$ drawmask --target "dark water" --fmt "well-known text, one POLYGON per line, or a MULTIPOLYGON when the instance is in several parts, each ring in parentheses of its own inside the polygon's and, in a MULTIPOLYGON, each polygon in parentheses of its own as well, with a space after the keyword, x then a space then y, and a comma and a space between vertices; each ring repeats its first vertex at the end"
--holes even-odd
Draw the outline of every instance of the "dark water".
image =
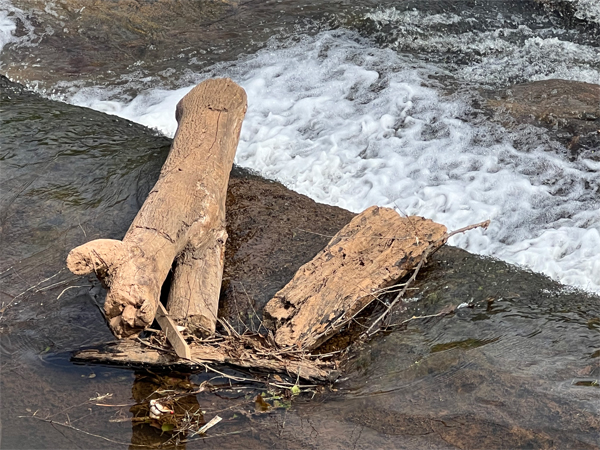
MULTIPOLYGON (((219 393, 203 392, 187 400, 198 404, 207 420, 218 414, 225 419, 203 439, 186 444, 190 448, 583 448, 600 448, 600 298, 563 287, 547 279, 497 261, 473 257, 458 249, 440 251, 423 277, 413 298, 394 317, 396 324, 416 316, 434 315, 446 305, 469 304, 450 316, 415 319, 355 350, 343 379, 319 393, 306 392, 284 407, 258 412, 253 398, 266 390, 259 385, 241 384, 226 390, 226 379, 211 380, 223 388, 219 393)), ((85 278, 71 276, 63 266, 67 252, 83 238, 121 238, 155 180, 171 141, 125 120, 42 98, 0 79, 0 216, 2 256, 0 263, 0 344, 2 448, 116 448, 153 446, 167 439, 158 430, 131 424, 136 404, 157 388, 191 387, 213 378, 213 374, 157 374, 117 368, 71 364, 70 350, 113 339, 98 312, 103 290, 85 278), (65 422, 81 431, 59 427, 27 416, 34 416, 65 422)), ((477 50, 433 47, 436 30, 387 29, 357 14, 356 9, 377 4, 357 6, 340 3, 310 9, 310 20, 291 14, 271 14, 272 8, 260 9, 251 30, 262 20, 292 36, 295 27, 355 26, 384 44, 458 67, 477 57, 477 50)), ((477 22, 481 32, 498 29, 499 13, 504 13, 502 28, 517 28, 523 20, 536 32, 553 34, 549 26, 564 26, 560 18, 519 2, 434 2, 418 4, 389 2, 401 10, 411 12, 413 7, 490 17, 477 22)), ((242 47, 251 52, 272 33, 267 31, 250 46, 247 33, 219 58, 235 58, 242 47)), ((574 42, 591 46, 590 34, 576 27, 564 29, 574 42)), ((468 32, 459 24, 448 25, 456 36, 468 32)), ((503 75, 489 84, 513 82, 513 76, 503 75)), ((301 5, 283 2, 284 12, 301 5)), ((64 62, 56 57, 58 70, 64 62)))
POLYGON ((597 23, 572 20, 559 10, 553 11, 532 0, 457 0, 431 1, 363 0, 356 2, 345 0, 185 1, 169 4, 147 1, 130 8, 119 3, 90 5, 80 1, 52 4, 47 8, 28 0, 14 0, 5 6, 16 25, 17 42, 6 46, 0 55, 0 68, 12 79, 47 93, 66 93, 73 86, 126 86, 130 95, 149 87, 175 88, 195 82, 195 75, 219 63, 257 52, 271 41, 284 41, 336 28, 350 29, 397 51, 415 55, 418 59, 443 64, 464 82, 495 87, 529 80, 533 77, 553 73, 559 78, 567 77, 597 83, 600 66, 598 47, 600 28, 597 23))

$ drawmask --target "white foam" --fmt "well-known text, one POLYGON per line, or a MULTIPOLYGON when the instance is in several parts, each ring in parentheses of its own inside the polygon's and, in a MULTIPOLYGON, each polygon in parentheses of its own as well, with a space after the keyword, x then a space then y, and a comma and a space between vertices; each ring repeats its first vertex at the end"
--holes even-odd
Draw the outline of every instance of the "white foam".
POLYGON ((35 37, 34 27, 24 12, 11 4, 10 0, 0 0, 0 53, 6 45, 10 44, 22 46, 28 46, 33 45, 32 41, 35 37), (17 29, 16 20, 20 20, 21 24, 23 27, 23 33, 20 37, 14 36, 17 29))
MULTIPOLYGON (((530 37, 521 45, 513 45, 507 44, 507 48, 500 52, 489 52, 478 62, 460 69, 460 73, 468 80, 489 84, 508 84, 525 80, 532 81, 551 79, 563 79, 600 84, 600 49, 553 38, 530 37)), ((492 36, 489 41, 494 41, 492 36)))
MULTIPOLYGON (((488 232, 475 231, 456 237, 452 243, 471 251, 523 265, 568 284, 600 293, 600 216, 598 196, 600 164, 589 161, 570 162, 549 151, 540 131, 530 128, 526 140, 478 117, 461 101, 443 97, 428 78, 441 69, 418 63, 391 50, 380 49, 348 32, 325 32, 284 49, 273 46, 232 64, 218 66, 198 77, 229 76, 245 87, 250 101, 235 162, 255 170, 321 202, 359 211, 373 204, 395 207, 404 213, 423 215, 454 229, 486 219, 493 219, 488 232), (519 137, 528 144, 516 150, 514 142, 519 137)), ((175 130, 174 105, 192 86, 173 91, 149 89, 130 101, 120 101, 114 90, 81 90, 69 101, 138 121, 172 136, 175 130)))
POLYGON ((14 33, 16 29, 16 25, 13 19, 9 15, 11 11, 9 9, 10 4, 5 0, 0 0, 0 53, 4 46, 9 43, 15 40, 14 33))
POLYGON ((576 11, 575 16, 581 19, 591 21, 600 24, 600 2, 597 0, 579 0, 575 2, 576 4, 576 11))
MULTIPOLYGON (((193 85, 175 90, 152 89, 142 92, 132 99, 124 100, 120 98, 119 90, 114 88, 104 88, 98 87, 77 89, 75 93, 67 99, 70 103, 91 108, 105 113, 119 116, 157 130, 164 135, 173 137, 177 128, 174 112, 178 101, 194 87, 193 85)), ((52 98, 60 100, 66 99, 61 95, 52 98)))
POLYGON ((574 10, 574 16, 579 19, 597 23, 595 24, 600 24, 600 2, 597 0, 545 0, 541 3, 553 5, 560 11, 564 5, 564 3, 570 3, 574 10))
POLYGON ((456 32, 439 25, 448 25, 463 22, 470 23, 478 20, 472 17, 464 17, 454 14, 430 14, 420 11, 399 11, 394 8, 374 10, 364 16, 374 21, 376 27, 390 26, 383 31, 381 38, 391 48, 401 51, 408 51, 436 57, 447 54, 447 61, 462 60, 461 64, 454 65, 456 74, 469 81, 490 85, 507 85, 519 82, 558 78, 600 84, 600 49, 550 36, 554 33, 563 34, 563 30, 550 30, 546 28, 532 28, 523 24, 516 26, 523 20, 517 15, 513 16, 510 23, 506 24, 502 17, 496 18, 496 27, 490 31, 481 31, 458 28, 456 32))
POLYGON ((389 8, 379 9, 365 14, 365 17, 381 23, 402 23, 417 30, 421 27, 442 24, 447 25, 457 23, 463 20, 459 15, 450 13, 434 14, 429 14, 415 9, 406 11, 399 11, 394 7, 389 8))

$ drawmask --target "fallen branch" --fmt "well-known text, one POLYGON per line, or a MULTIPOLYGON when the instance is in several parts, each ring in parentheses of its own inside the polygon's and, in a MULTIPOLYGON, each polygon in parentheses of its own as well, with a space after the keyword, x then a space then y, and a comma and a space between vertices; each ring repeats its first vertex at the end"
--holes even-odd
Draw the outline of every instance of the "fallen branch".
POLYGON ((276 344, 283 348, 291 347, 311 351, 335 334, 377 298, 379 293, 391 287, 412 270, 424 251, 436 245, 441 246, 446 230, 445 226, 420 217, 402 217, 394 210, 389 208, 371 207, 358 215, 333 237, 325 249, 297 271, 293 279, 268 302, 263 311, 265 325, 274 331, 276 344))
POLYGON ((190 343, 191 357, 187 359, 177 358, 172 348, 158 346, 142 340, 138 342, 129 340, 118 341, 98 348, 80 350, 73 355, 73 361, 107 364, 148 366, 165 368, 171 366, 186 366, 193 370, 203 368, 238 382, 255 382, 259 380, 226 374, 214 368, 210 364, 228 364, 245 369, 252 368, 266 373, 283 372, 310 381, 326 381, 336 374, 337 364, 329 360, 334 355, 312 355, 307 352, 294 349, 279 349, 270 345, 264 336, 244 334, 241 335, 222 336, 220 341, 211 343, 195 342, 190 343))

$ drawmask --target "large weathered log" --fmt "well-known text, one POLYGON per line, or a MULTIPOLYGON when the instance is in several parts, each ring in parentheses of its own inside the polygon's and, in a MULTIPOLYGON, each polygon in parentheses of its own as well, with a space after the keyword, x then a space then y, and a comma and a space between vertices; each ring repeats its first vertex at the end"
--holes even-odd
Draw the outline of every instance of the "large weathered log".
POLYGON ((243 89, 228 79, 206 80, 191 91, 177 104, 176 116, 179 126, 170 152, 158 180, 122 241, 102 239, 89 242, 72 250, 67 259, 68 268, 75 274, 87 274, 94 271, 108 289, 105 305, 105 311, 114 334, 119 337, 134 337, 154 320, 162 285, 175 260, 174 275, 167 306, 171 318, 185 322, 190 329, 214 332, 223 267, 224 249, 227 234, 225 230, 225 197, 230 173, 246 108, 246 95, 243 89))
POLYGON ((400 217, 393 209, 372 207, 360 214, 334 236, 325 249, 298 270, 293 279, 268 302, 263 311, 265 325, 275 330, 275 340, 280 347, 297 347, 310 352, 338 331, 356 315, 381 294, 381 290, 394 284, 418 264, 423 253, 432 243, 439 241, 440 247, 444 242, 441 238, 447 233, 444 226, 420 217, 400 217))

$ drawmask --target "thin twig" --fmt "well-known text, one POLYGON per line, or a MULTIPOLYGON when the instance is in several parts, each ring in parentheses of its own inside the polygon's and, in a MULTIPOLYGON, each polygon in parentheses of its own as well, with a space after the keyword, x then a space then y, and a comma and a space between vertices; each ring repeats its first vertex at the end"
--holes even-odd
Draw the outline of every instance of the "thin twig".
MULTIPOLYGON (((260 333, 260 328, 263 327, 268 333, 268 329, 264 326, 263 322, 260 317, 258 317, 258 315, 254 307, 251 299, 245 288, 244 284, 240 281, 239 282, 242 287, 247 298, 249 304, 254 314, 258 319, 259 321, 259 327, 257 331, 256 329, 256 333, 260 333)), ((253 320, 252 323, 253 325, 253 320)))
POLYGON ((19 294, 13 297, 9 303, 5 306, 0 316, 1 318, 6 308, 7 308, 13 304, 17 299, 29 292, 33 290, 39 286, 43 283, 52 279, 60 274, 64 269, 61 269, 55 274, 37 283, 36 285, 32 286, 19 294))
POLYGON ((18 416, 18 418, 31 418, 48 423, 52 425, 57 425, 77 431, 87 435, 101 439, 113 443, 121 445, 126 445, 138 447, 148 447, 148 444, 137 444, 121 441, 114 440, 107 437, 89 432, 73 426, 66 423, 58 422, 53 420, 35 416, 31 415, 32 416, 18 416))
MULTIPOLYGON (((450 312, 452 311, 442 311, 436 314, 435 314, 419 316, 414 316, 401 322, 397 324, 388 325, 388 329, 390 327, 396 327, 405 324, 414 320, 444 316, 452 313, 450 312)), ((453 313, 454 309, 452 309, 453 313)))
POLYGON ((237 302, 237 293, 235 287, 232 289, 234 290, 233 297, 234 302, 237 313, 237 318, 241 325, 242 326, 247 330, 249 329, 246 324, 242 319, 241 317, 240 310, 239 306, 237 302))
POLYGON ((78 278, 76 277, 72 277, 72 278, 54 283, 50 285, 39 288, 34 291, 35 293, 42 292, 49 290, 62 285, 67 284, 71 282, 76 279, 78 278))
POLYGON ((140 342, 142 344, 150 348, 161 351, 172 351, 172 349, 162 348, 153 345, 146 342, 138 337, 136 337, 136 340, 140 342))
POLYGON ((221 325, 222 325, 229 336, 235 335, 237 338, 241 338, 238 332, 223 318, 217 318, 217 319, 221 325))
POLYGON ((196 363, 202 366, 208 371, 210 371, 218 374, 225 378, 230 379, 241 382, 245 381, 252 382, 257 382, 258 380, 241 377, 233 376, 234 375, 229 375, 215 369, 204 362, 200 360, 191 359, 191 361, 196 363))
POLYGON ((87 285, 78 285, 74 286, 71 286, 64 289, 58 296, 56 300, 59 300, 64 293, 68 290, 75 288, 77 288, 90 287, 87 285))
MULTIPOLYGON (((467 226, 446 234, 441 238, 435 241, 428 246, 422 254, 419 263, 414 270, 412 275, 408 281, 404 285, 404 287, 383 313, 378 317, 364 334, 366 336, 371 336, 375 328, 387 315, 401 299, 402 299, 408 288, 415 280, 420 270, 427 260, 427 258, 437 251, 440 247, 446 243, 449 238, 459 233, 462 233, 472 229, 479 228, 487 229, 490 223, 490 219, 480 223, 467 226)), ((378 327, 375 332, 379 329, 378 327)))

